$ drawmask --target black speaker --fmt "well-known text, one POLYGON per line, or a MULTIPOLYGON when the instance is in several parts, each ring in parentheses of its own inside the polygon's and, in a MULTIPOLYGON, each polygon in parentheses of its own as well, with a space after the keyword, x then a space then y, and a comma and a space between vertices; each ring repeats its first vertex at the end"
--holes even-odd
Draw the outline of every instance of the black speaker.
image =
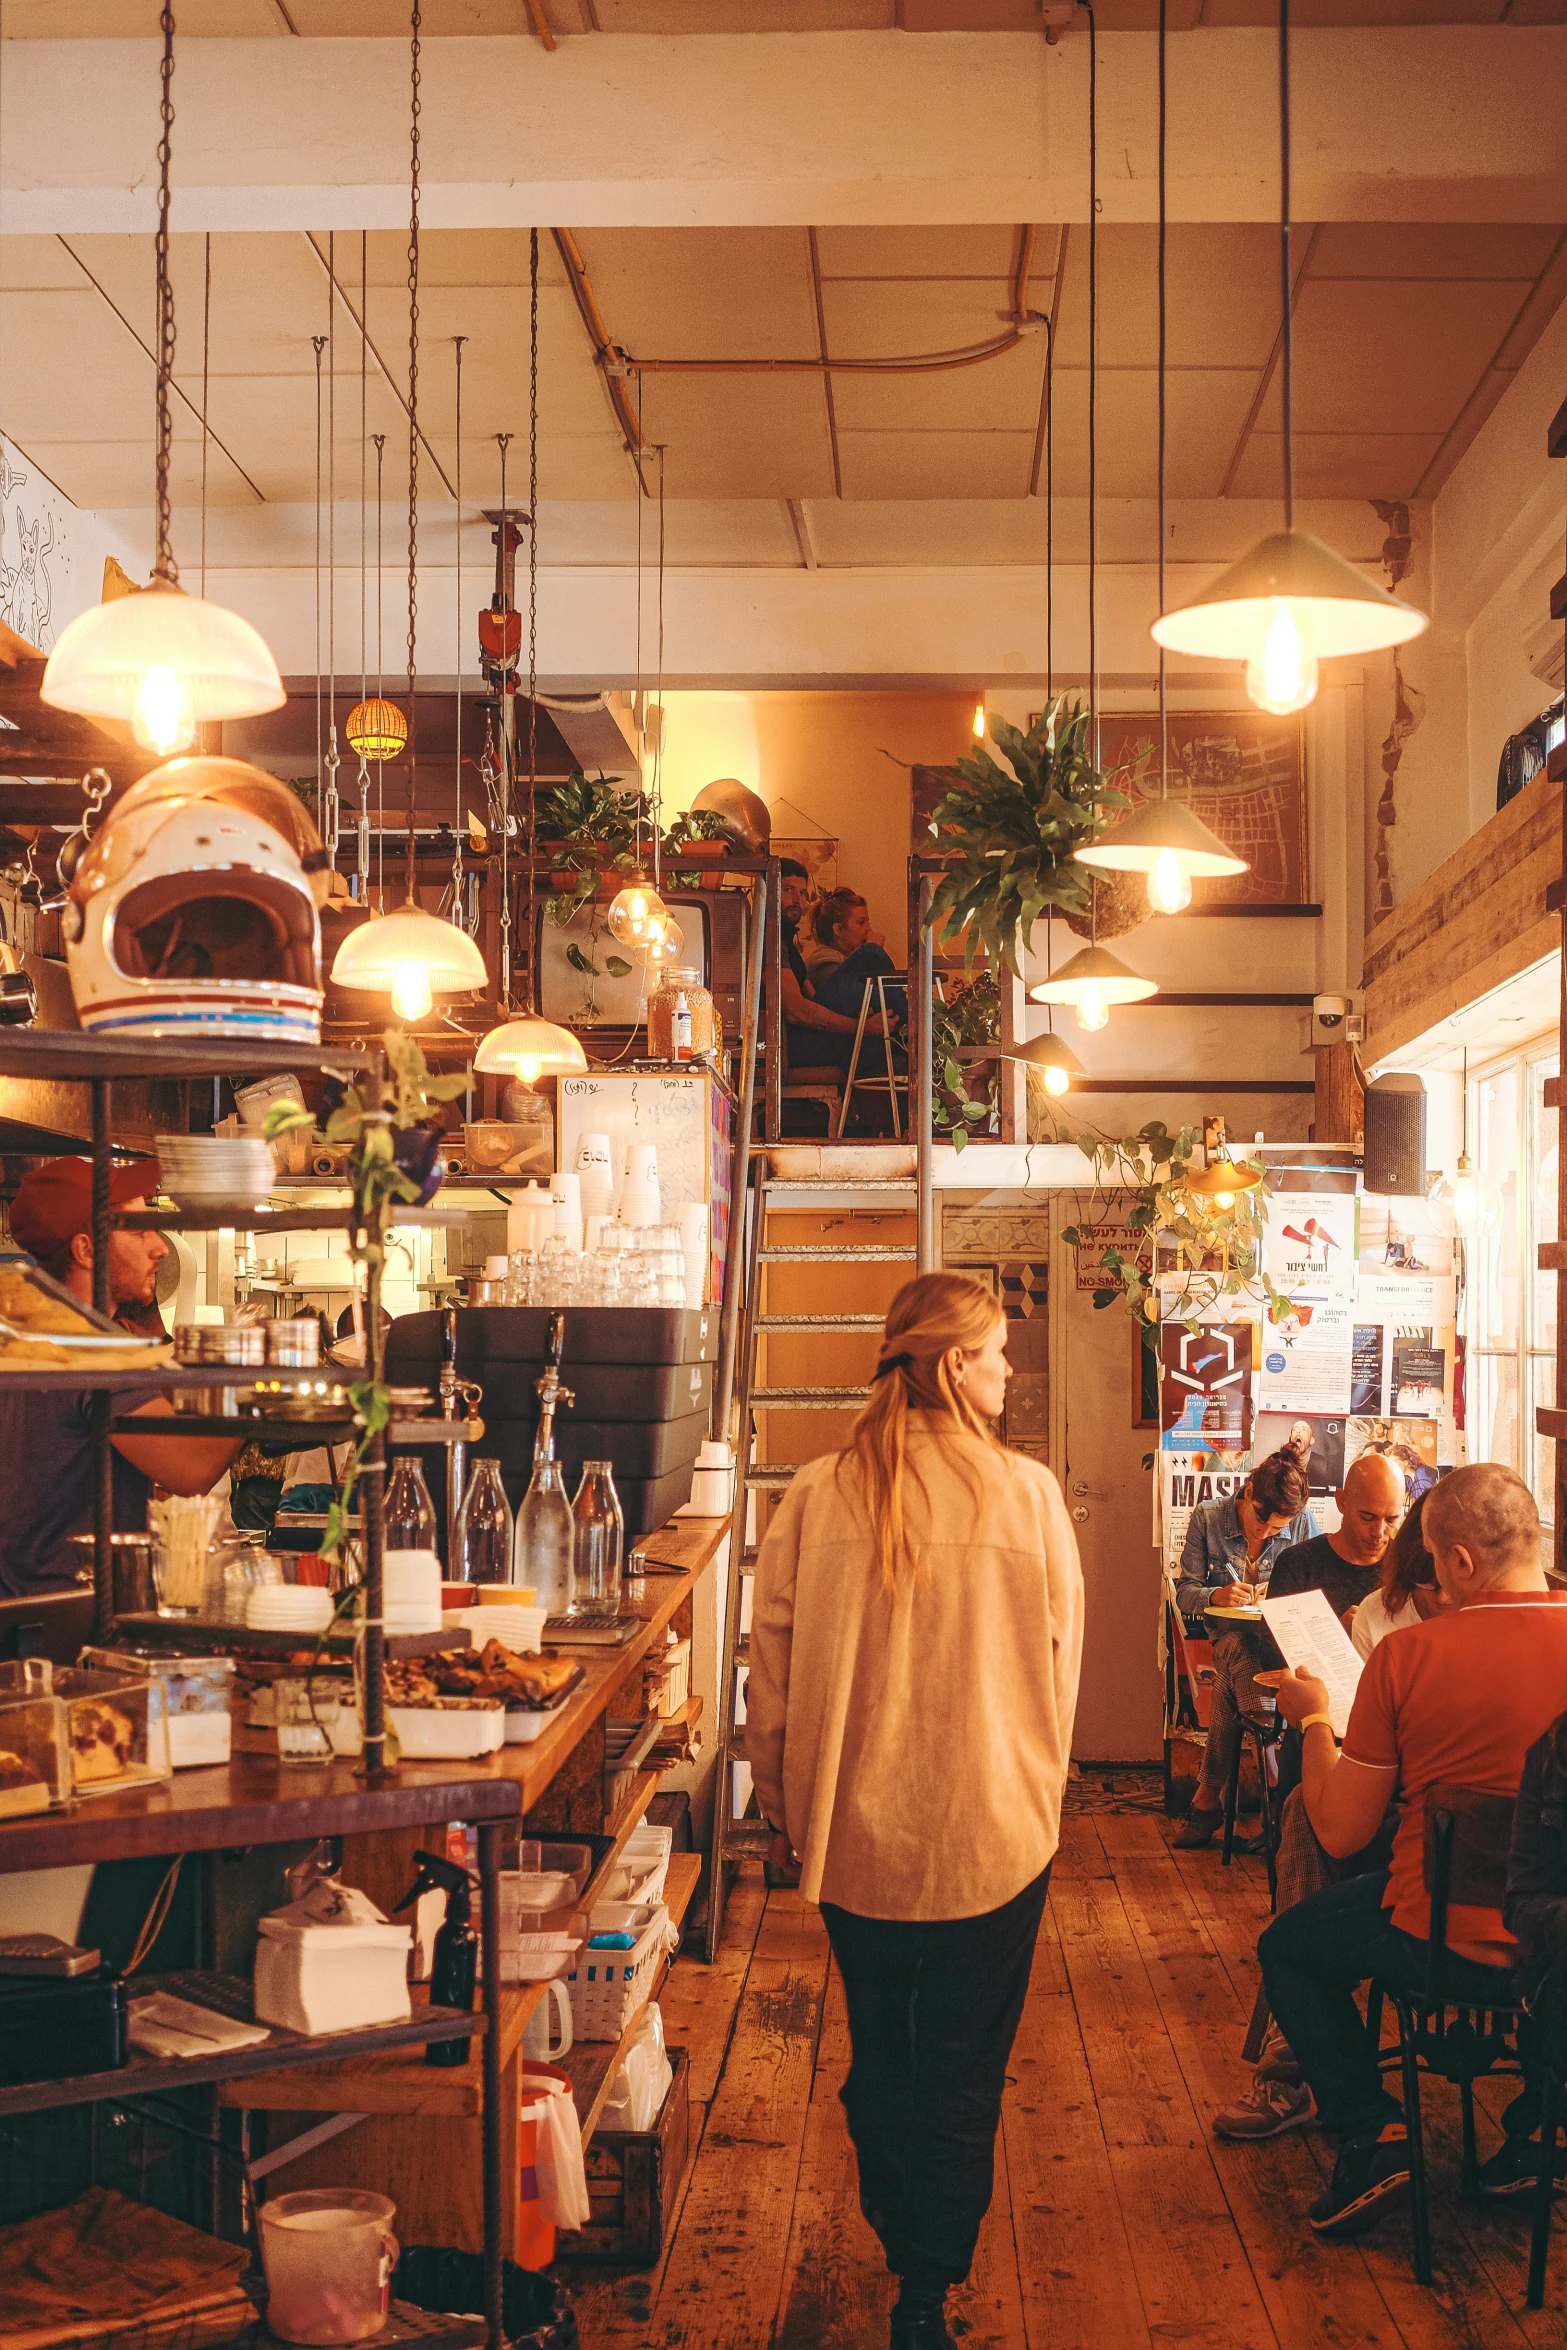
POLYGON ((1366 1089, 1364 1104, 1364 1186, 1368 1194, 1425 1197, 1426 1185, 1427 1099, 1422 1079, 1412 1073, 1390 1072, 1373 1081, 1366 1089))

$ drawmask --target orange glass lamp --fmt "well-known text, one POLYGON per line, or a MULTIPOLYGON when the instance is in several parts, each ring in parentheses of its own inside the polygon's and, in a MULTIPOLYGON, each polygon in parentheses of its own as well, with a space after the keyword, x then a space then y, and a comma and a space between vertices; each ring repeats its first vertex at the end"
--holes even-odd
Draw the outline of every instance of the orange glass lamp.
POLYGON ((359 702, 349 713, 345 726, 346 739, 356 754, 367 760, 381 762, 396 758, 407 743, 408 725, 405 716, 396 704, 379 697, 359 702))

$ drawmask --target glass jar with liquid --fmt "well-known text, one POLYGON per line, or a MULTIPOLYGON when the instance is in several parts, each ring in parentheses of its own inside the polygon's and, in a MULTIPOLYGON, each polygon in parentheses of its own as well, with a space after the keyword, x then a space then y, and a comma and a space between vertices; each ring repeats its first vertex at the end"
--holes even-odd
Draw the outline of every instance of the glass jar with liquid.
POLYGON ((686 1061, 718 1057, 722 1044, 721 1020, 711 994, 695 968, 677 967, 664 974, 648 1002, 647 1024, 650 1055, 657 1060, 686 1061))

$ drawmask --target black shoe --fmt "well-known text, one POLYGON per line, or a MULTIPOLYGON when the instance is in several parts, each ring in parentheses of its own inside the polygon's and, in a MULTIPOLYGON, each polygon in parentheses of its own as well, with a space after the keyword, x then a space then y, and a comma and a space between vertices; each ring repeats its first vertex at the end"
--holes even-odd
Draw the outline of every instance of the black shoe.
MULTIPOLYGON (((1537 2134, 1531 2137, 1507 2138, 1495 2154, 1478 2166, 1478 2185, 1481 2193, 1495 2198, 1533 2193, 1541 2156, 1540 2138, 1537 2134)), ((1567 2181, 1567 2146, 1558 2141, 1554 2163, 1557 2182, 1567 2181)))
POLYGON ((1171 1849, 1181 1851, 1206 1849, 1223 1826, 1223 1808, 1208 1810, 1194 1808, 1189 1813, 1179 1832, 1172 1840, 1171 1849))
POLYGON ((1309 2223, 1319 2235, 1332 2238, 1355 2236, 1376 2223, 1391 2204, 1406 2194, 1410 2177, 1408 2141, 1403 2121, 1386 2124, 1375 2139, 1348 2140, 1339 2151, 1332 2184, 1308 2209, 1309 2223))
POLYGON ((911 2292, 905 2287, 891 2318, 890 2350, 958 2350, 945 2321, 945 2293, 911 2292))

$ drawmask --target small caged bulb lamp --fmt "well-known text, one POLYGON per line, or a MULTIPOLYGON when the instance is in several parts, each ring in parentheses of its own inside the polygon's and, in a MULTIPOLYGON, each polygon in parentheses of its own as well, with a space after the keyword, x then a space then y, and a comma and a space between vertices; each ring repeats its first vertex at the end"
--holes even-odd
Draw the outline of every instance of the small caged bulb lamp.
POLYGON ((408 724, 401 709, 394 703, 378 696, 357 703, 349 713, 345 727, 346 739, 356 754, 368 761, 384 762, 398 756, 408 740, 408 724))

